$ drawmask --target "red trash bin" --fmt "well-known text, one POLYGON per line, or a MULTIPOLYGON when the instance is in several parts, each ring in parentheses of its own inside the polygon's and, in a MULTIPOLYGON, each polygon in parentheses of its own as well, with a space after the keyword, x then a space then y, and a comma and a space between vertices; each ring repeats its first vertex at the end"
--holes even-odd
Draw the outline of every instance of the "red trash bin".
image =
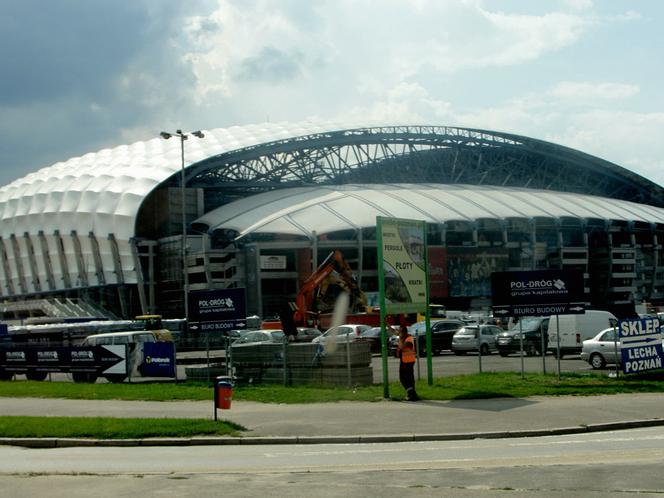
POLYGON ((216 407, 220 409, 230 409, 232 400, 233 388, 232 384, 229 382, 222 382, 217 382, 217 403, 216 407))

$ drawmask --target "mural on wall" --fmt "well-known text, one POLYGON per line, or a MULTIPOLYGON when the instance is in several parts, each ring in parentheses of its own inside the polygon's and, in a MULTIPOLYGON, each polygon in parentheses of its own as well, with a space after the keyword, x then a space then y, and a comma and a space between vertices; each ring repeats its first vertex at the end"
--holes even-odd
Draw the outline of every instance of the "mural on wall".
POLYGON ((458 297, 491 296, 491 272, 504 271, 508 268, 508 254, 506 249, 490 248, 447 248, 448 287, 450 296, 458 297))
POLYGON ((449 293, 448 288, 447 257, 447 252, 446 248, 438 246, 436 247, 428 246, 429 285, 430 299, 439 299, 448 297, 449 293))

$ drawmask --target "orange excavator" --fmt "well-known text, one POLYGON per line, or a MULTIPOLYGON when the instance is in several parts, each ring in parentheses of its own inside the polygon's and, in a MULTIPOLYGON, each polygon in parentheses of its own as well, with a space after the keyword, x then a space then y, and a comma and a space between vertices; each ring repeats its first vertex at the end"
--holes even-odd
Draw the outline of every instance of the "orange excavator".
POLYGON ((346 292, 350 297, 349 313, 364 311, 367 305, 366 297, 360 288, 350 267, 339 250, 335 250, 329 254, 319 266, 316 271, 305 280, 296 298, 294 313, 294 320, 298 326, 307 326, 313 323, 317 324, 317 314, 333 311, 336 299, 340 292, 346 292))
POLYGON ((360 288, 350 267, 339 250, 332 251, 312 274, 304 281, 296 297, 296 301, 290 304, 289 308, 279 315, 284 332, 296 330, 296 327, 318 327, 320 314, 332 311, 337 297, 341 292, 345 292, 350 296, 348 313, 364 312, 367 306, 366 297, 360 288))

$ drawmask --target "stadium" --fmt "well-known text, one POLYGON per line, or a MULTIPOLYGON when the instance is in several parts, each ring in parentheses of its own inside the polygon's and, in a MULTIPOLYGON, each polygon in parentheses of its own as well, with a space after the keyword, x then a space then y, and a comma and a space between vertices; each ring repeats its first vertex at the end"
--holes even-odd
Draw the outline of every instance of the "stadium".
POLYGON ((533 138, 487 130, 440 126, 368 126, 309 123, 272 123, 175 134, 91 153, 44 168, 0 188, 0 291, 5 319, 44 315, 75 302, 105 316, 123 318, 155 313, 170 318, 184 317, 187 291, 227 288, 246 288, 248 313, 269 318, 295 297, 301 283, 333 249, 341 250, 368 296, 378 291, 375 224, 377 215, 427 221, 431 300, 454 309, 486 309, 491 303, 489 274, 493 271, 571 268, 583 271, 587 304, 625 316, 644 303, 653 309, 664 305, 664 188, 628 170, 583 152, 533 138))

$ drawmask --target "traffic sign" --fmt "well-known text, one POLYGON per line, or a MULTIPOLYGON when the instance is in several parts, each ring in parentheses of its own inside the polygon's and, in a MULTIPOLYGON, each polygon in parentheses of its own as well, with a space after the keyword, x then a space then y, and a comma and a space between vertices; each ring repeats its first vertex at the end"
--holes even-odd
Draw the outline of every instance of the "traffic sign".
POLYGON ((505 317, 546 316, 554 315, 581 314, 585 314, 585 303, 563 303, 551 305, 547 304, 527 305, 499 306, 493 306, 493 315, 500 318, 505 317))

